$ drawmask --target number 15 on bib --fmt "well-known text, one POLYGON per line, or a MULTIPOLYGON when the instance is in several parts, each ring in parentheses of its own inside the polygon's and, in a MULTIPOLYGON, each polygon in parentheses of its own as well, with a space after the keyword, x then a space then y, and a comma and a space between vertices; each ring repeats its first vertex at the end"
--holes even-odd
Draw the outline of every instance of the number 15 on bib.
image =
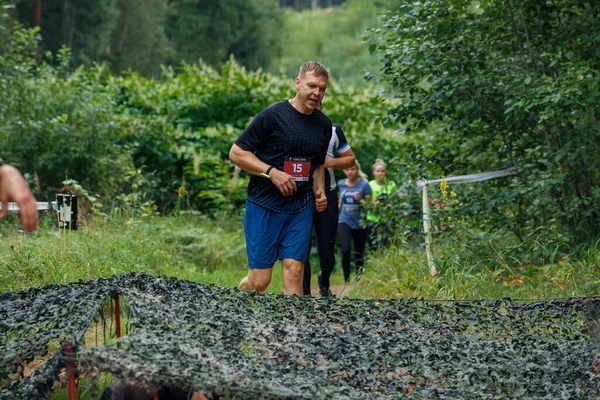
POLYGON ((284 161, 284 172, 285 172, 294 178, 295 181, 309 181, 311 162, 311 157, 287 157, 284 161))

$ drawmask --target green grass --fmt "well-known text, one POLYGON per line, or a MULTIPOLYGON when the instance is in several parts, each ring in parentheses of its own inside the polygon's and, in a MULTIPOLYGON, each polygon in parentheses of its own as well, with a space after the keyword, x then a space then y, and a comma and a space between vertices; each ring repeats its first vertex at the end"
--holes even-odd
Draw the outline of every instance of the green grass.
POLYGON ((128 272, 144 272, 230 286, 246 273, 246 257, 241 223, 237 228, 229 228, 227 224, 204 217, 176 218, 151 218, 111 223, 101 222, 73 231, 60 231, 49 223, 44 223, 36 234, 18 234, 13 223, 3 223, 0 230, 3 235, 0 241, 0 291, 21 290, 31 287, 111 276, 128 272))
POLYGON ((369 255, 365 275, 352 293, 353 297, 397 298, 454 299, 461 300, 510 298, 517 299, 535 299, 565 297, 580 297, 600 295, 600 243, 594 242, 575 247, 560 243, 534 241, 520 244, 514 242, 511 237, 496 237, 481 235, 447 233, 440 237, 435 238, 434 257, 439 274, 435 278, 430 275, 425 252, 400 240, 389 248, 369 255))
MULTIPOLYGON (((35 234, 18 234, 18 220, 13 216, 0 223, 0 291, 12 291, 133 272, 145 272, 234 288, 248 271, 241 216, 210 218, 203 216, 188 215, 178 217, 157 217, 109 222, 95 222, 76 231, 59 231, 47 216, 41 222, 41 229, 35 234)), ((377 298, 405 298, 422 297, 427 299, 540 298, 600 295, 600 243, 594 242, 577 247, 538 238, 523 244, 514 243, 510 236, 474 234, 467 232, 449 232, 435 237, 434 255, 439 272, 438 278, 430 277, 425 252, 399 240, 388 248, 368 253, 364 274, 350 293, 350 297, 377 298)), ((278 262, 273 269, 273 279, 268 292, 281 292, 281 266, 278 262)), ((311 255, 314 287, 319 268, 315 248, 311 255)), ((338 252, 338 265, 332 277, 332 284, 343 284, 338 252)))
MULTIPOLYGON (((179 217, 158 217, 119 221, 112 223, 96 222, 73 231, 57 230, 55 222, 48 217, 40 222, 41 229, 35 234, 18 234, 18 220, 12 216, 0 223, 0 291, 17 291, 29 288, 111 276, 131 272, 145 272, 234 288, 247 273, 247 258, 241 217, 227 217, 211 219, 205 216, 186 215, 179 217)), ((278 261, 273 270, 273 280, 267 292, 279 293, 281 289, 281 265, 278 261)), ((343 278, 339 271, 332 279, 333 284, 342 284, 343 278)), ((313 268, 313 285, 316 285, 317 268, 313 268)), ((313 265, 318 265, 317 255, 313 253, 313 265)))

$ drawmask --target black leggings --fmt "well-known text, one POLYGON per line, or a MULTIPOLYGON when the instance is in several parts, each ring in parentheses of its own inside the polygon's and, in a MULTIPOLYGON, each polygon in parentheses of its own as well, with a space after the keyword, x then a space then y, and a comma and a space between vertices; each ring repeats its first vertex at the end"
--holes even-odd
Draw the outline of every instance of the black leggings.
MULTIPOLYGON (((327 208, 322 212, 313 211, 313 226, 314 224, 317 240, 317 247, 320 260, 321 275, 320 280, 320 284, 325 288, 329 288, 330 284, 330 277, 335 264, 335 255, 334 248, 336 237, 338 213, 338 199, 337 190, 326 190, 327 204, 327 208)), ((304 266, 303 295, 310 295, 311 273, 310 254, 310 250, 312 243, 312 235, 309 244, 309 256, 304 266)))
POLYGON ((342 267, 345 281, 349 283, 350 277, 350 263, 351 241, 353 238, 354 244, 354 258, 356 274, 359 275, 362 271, 364 263, 364 255, 365 245, 367 238, 367 229, 353 229, 344 223, 340 223, 338 227, 338 232, 340 237, 342 252, 342 267))

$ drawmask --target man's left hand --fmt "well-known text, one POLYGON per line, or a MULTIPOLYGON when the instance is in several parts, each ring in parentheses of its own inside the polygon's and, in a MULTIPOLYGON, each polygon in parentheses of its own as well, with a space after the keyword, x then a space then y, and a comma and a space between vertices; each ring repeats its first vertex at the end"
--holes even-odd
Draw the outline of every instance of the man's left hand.
POLYGON ((320 212, 324 211, 327 207, 327 198, 320 189, 315 192, 316 202, 316 209, 319 213, 320 212))

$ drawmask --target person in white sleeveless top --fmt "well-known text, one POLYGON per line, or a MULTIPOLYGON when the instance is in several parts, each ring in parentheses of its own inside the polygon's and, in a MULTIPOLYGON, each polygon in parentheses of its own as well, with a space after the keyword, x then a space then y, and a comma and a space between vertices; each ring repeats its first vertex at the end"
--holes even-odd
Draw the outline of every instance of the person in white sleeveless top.
MULTIPOLYGON (((354 165, 355 157, 351 148, 341 127, 334 124, 325 162, 325 191, 327 199, 327 208, 322 212, 313 211, 313 222, 317 239, 317 247, 320 260, 320 266, 321 270, 318 276, 318 285, 321 296, 330 296, 330 277, 336 261, 334 248, 336 239, 338 218, 338 197, 334 169, 343 170, 354 165)), ((309 257, 304 267, 303 294, 310 295, 311 267, 309 257)), ((322 103, 318 109, 323 110, 322 103)), ((309 253, 312 244, 309 242, 309 253)))

